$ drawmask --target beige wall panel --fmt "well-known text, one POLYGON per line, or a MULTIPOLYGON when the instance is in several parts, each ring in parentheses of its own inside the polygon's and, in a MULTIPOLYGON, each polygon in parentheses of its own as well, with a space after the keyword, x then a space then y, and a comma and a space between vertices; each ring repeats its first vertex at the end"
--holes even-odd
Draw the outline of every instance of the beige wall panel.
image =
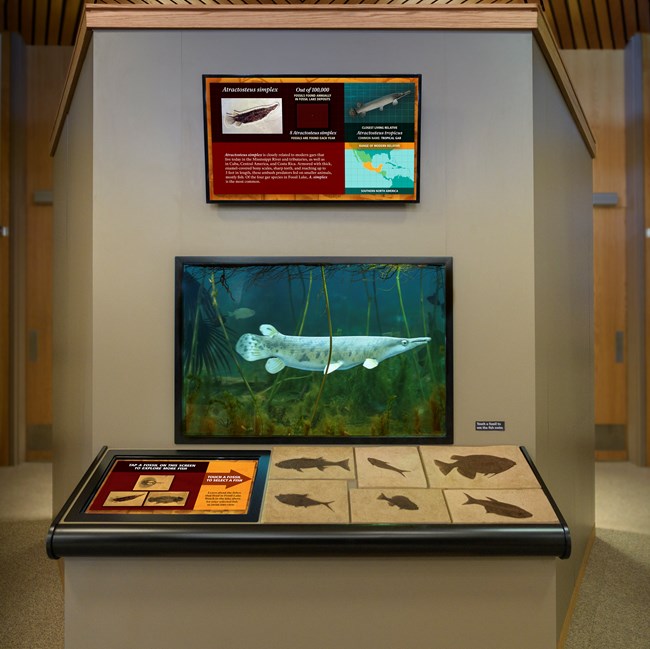
POLYGON ((92 133, 93 111, 93 58, 91 45, 86 62, 81 73, 66 125, 58 148, 54 166, 54 244, 55 248, 53 294, 54 343, 53 348, 53 424, 54 428, 53 469, 53 511, 57 511, 64 503, 94 457, 92 422, 92 323, 93 242, 92 237, 93 137, 92 133))
POLYGON ((535 103, 534 137, 535 165, 535 337, 536 425, 538 448, 536 463, 569 524, 572 538, 572 557, 567 561, 558 563, 558 629, 562 624, 595 519, 594 485, 593 314, 593 264, 591 200, 591 161, 540 52, 535 48, 536 75, 534 89, 535 103))
POLYGON ((431 558, 259 557, 249 558, 178 559, 132 558, 66 559, 66 649, 113 649, 121 647, 169 649, 198 646, 285 649, 290 648, 339 649, 373 648, 443 649, 479 647, 483 649, 555 649, 554 616, 555 570, 552 558, 431 558))

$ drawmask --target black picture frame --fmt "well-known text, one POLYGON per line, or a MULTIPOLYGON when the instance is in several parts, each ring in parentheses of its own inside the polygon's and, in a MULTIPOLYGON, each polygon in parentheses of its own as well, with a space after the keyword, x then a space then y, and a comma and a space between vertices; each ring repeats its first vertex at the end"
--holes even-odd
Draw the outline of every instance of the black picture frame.
POLYGON ((201 443, 340 444, 451 444, 453 440, 453 266, 451 257, 177 257, 175 261, 175 441, 179 444, 201 443))

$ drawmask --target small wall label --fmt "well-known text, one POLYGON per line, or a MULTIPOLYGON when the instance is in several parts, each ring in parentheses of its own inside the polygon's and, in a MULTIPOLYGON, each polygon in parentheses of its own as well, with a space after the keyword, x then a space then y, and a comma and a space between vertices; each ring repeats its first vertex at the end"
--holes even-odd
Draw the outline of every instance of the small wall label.
POLYGON ((485 421, 481 420, 475 422, 475 430, 480 431, 505 431, 505 421, 485 421))

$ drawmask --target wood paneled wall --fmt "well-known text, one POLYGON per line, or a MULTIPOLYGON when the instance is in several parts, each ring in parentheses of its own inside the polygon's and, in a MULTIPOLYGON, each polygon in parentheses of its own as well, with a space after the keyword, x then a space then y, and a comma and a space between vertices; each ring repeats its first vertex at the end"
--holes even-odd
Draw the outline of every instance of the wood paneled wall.
POLYGON ((624 54, 621 50, 593 51, 564 50, 562 54, 581 103, 596 137, 597 151, 593 164, 593 192, 598 193, 617 193, 619 203, 614 207, 594 207, 594 306, 595 352, 595 423, 603 425, 625 425, 627 421, 627 400, 626 369, 627 365, 625 233, 627 199, 626 194, 625 102, 624 79, 624 54))

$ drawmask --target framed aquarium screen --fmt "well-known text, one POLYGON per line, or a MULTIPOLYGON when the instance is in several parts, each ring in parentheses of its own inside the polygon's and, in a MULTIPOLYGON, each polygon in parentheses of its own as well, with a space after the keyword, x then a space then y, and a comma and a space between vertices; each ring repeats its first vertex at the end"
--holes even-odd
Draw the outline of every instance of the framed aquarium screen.
POLYGON ((176 259, 175 440, 179 443, 211 442, 254 443, 453 443, 452 258, 213 258, 182 257, 176 259))
POLYGON ((309 77, 293 76, 244 77, 203 75, 203 83, 207 202, 235 201, 371 201, 418 202, 419 139, 421 75, 313 76, 309 77))

